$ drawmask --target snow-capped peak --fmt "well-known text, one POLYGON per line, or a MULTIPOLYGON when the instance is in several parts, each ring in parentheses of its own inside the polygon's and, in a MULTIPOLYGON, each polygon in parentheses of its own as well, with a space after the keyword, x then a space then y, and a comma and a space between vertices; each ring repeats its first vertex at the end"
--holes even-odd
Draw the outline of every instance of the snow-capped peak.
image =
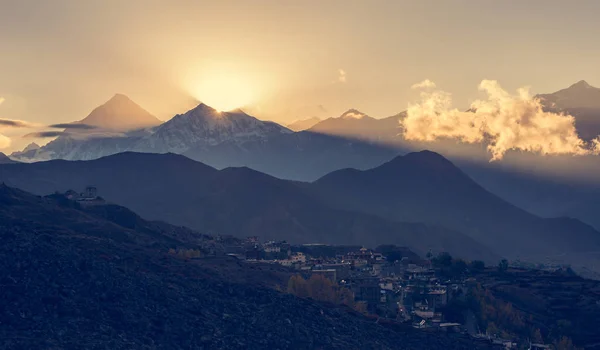
POLYGON ((37 143, 33 142, 32 142, 23 149, 22 152, 26 152, 39 149, 40 147, 37 143))
POLYGON ((340 118, 345 119, 361 119, 365 117, 367 117, 367 115, 355 109, 349 109, 349 110, 343 113, 340 117, 340 118))

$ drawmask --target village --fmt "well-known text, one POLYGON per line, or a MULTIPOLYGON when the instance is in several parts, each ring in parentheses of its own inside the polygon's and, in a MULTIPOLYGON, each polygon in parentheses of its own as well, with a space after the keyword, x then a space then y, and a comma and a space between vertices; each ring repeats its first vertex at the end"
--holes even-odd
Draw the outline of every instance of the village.
MULTIPOLYGON (((434 256, 430 253, 423 259, 407 248, 390 245, 370 249, 358 246, 338 246, 322 244, 310 244, 294 245, 284 241, 268 241, 262 242, 256 237, 248 237, 239 244, 226 246, 226 253, 248 263, 264 263, 279 264, 297 271, 297 275, 307 280, 316 274, 325 277, 335 285, 351 291, 355 301, 367 315, 377 318, 377 322, 391 322, 408 324, 415 328, 435 332, 453 332, 467 334, 480 341, 492 343, 507 349, 551 349, 552 345, 539 342, 534 339, 518 339, 498 329, 480 329, 475 315, 463 307, 468 304, 469 292, 478 285, 477 272, 484 272, 485 266, 482 261, 472 261, 468 263, 459 259, 453 260, 449 254, 443 253, 434 256)), ((508 269, 510 264, 504 259, 494 270, 508 269)))

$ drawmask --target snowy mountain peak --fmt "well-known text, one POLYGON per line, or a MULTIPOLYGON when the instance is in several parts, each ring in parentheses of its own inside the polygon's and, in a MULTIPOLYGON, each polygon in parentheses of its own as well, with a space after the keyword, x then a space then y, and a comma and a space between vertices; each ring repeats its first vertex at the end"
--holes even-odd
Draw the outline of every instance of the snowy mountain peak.
POLYGON ((85 118, 77 122, 82 124, 91 125, 99 128, 111 130, 125 131, 155 126, 162 122, 145 110, 125 95, 121 94, 115 94, 112 98, 100 106, 96 108, 85 118))
POLYGON ((593 88, 591 85, 584 80, 580 80, 580 81, 570 86, 569 89, 586 89, 593 88))
POLYGON ((349 110, 343 113, 340 117, 340 118, 347 119, 361 119, 365 117, 369 117, 367 115, 355 109, 349 109, 349 110))
POLYGON ((22 152, 26 152, 34 150, 41 148, 40 147, 37 143, 33 142, 32 142, 24 148, 22 152))
POLYGON ((186 114, 193 111, 196 113, 213 113, 218 114, 219 112, 215 109, 203 103, 199 103, 198 105, 186 113, 186 114))
POLYGON ((584 80, 582 80, 566 88, 550 94, 541 94, 537 96, 542 102, 545 107, 555 109, 571 109, 573 108, 600 109, 600 89, 592 86, 584 80))

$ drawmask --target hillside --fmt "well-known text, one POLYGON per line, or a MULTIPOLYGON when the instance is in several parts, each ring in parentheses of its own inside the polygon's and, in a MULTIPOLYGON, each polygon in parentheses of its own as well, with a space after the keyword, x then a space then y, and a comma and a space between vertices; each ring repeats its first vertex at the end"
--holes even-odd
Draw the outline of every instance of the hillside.
POLYGON ((133 209, 144 217, 186 226, 213 234, 228 234, 240 237, 256 235, 264 239, 287 240, 294 243, 319 243, 365 245, 374 247, 381 244, 394 244, 411 247, 418 253, 424 254, 431 249, 435 251, 447 250, 458 256, 494 261, 501 258, 490 249, 459 232, 432 225, 394 221, 368 214, 331 208, 313 195, 309 184, 281 180, 247 168, 228 168, 220 171, 179 155, 123 153, 91 161, 54 161, 6 166, 0 166, 0 179, 8 184, 39 194, 44 194, 71 189, 81 189, 91 184, 97 187, 101 196, 107 200, 133 209))
POLYGON ((263 273, 255 267, 251 273, 247 266, 225 258, 217 265, 210 258, 188 261, 165 254, 161 243, 174 242, 172 237, 157 235, 150 237, 159 247, 147 241, 149 236, 136 230, 128 229, 90 213, 58 198, 41 198, 1 184, 0 190, 0 262, 1 283, 0 296, 4 302, 4 308, 0 316, 0 333, 4 348, 57 348, 116 349, 139 348, 176 349, 203 348, 219 349, 304 348, 365 348, 391 349, 402 343, 405 349, 471 349, 484 347, 458 335, 429 334, 409 328, 389 329, 346 309, 302 299, 253 284, 240 283, 230 276, 226 279, 221 273, 224 265, 234 265, 238 275, 254 274, 259 276, 263 273))

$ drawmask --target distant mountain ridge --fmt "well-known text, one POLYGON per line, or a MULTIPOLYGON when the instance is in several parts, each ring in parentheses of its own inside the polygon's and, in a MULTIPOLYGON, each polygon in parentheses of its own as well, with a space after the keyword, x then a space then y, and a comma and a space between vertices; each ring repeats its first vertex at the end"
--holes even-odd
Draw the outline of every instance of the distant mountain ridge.
MULTIPOLYGON (((389 159, 396 153, 396 149, 367 142, 358 142, 338 136, 308 131, 294 132, 274 122, 260 120, 240 110, 220 112, 200 102, 198 106, 157 126, 121 132, 109 131, 105 129, 86 130, 80 133, 62 135, 41 148, 18 152, 11 155, 16 160, 27 162, 56 159, 77 160, 91 160, 118 153, 130 151, 150 153, 179 153, 219 168, 231 166, 249 166, 285 178, 302 180, 315 179, 331 171, 344 167, 368 168, 389 159)), ((114 119, 123 113, 114 110, 119 106, 131 104, 125 96, 118 95, 91 114, 105 116, 111 113, 116 115, 108 119, 114 119)), ((90 122, 84 118, 80 123, 90 122)))
POLYGON ((499 198, 481 187, 452 163, 437 153, 422 151, 401 156, 376 168, 364 171, 349 169, 337 171, 327 175, 314 183, 321 198, 336 208, 373 214, 392 220, 421 222, 450 228, 464 233, 494 250, 499 254, 514 258, 528 259, 534 257, 565 254, 565 258, 581 267, 590 261, 588 257, 579 260, 578 253, 600 251, 600 233, 591 227, 573 219, 565 218, 541 219, 499 198))
POLYGON ((289 129, 293 131, 301 131, 309 129, 321 121, 321 119, 317 117, 312 117, 310 118, 297 120, 285 126, 289 129))
POLYGON ((59 160, 12 166, 0 166, 0 181, 39 194, 51 193, 72 188, 82 188, 90 184, 97 187, 101 196, 105 199, 131 208, 145 217, 187 226, 211 234, 229 234, 241 237, 256 235, 264 239, 283 239, 296 243, 315 243, 355 244, 373 246, 385 243, 391 243, 412 247, 420 254, 424 254, 431 249, 435 251, 448 250, 456 255, 494 261, 500 258, 492 250, 459 232, 430 225, 392 221, 367 214, 331 208, 315 197, 310 184, 281 180, 247 168, 228 168, 220 171, 182 156, 173 154, 123 153, 90 161, 67 161, 59 160))
POLYGON ((106 199, 132 208, 144 216, 190 227, 214 234, 257 235, 265 239, 283 239, 299 243, 315 242, 374 245, 389 243, 407 246, 422 254, 430 250, 446 250, 465 258, 491 260, 504 256, 537 262, 548 256, 556 256, 557 261, 571 264, 576 268, 591 262, 584 252, 600 250, 600 233, 576 220, 566 218, 542 219, 511 205, 485 190, 444 157, 432 152, 418 152, 399 157, 378 167, 363 171, 352 169, 336 171, 313 183, 306 183, 283 180, 243 167, 218 170, 182 156, 173 154, 124 153, 86 162, 57 161, 0 166, 0 181, 40 194, 95 184, 106 199))
POLYGON ((406 114, 403 112, 386 118, 378 119, 369 116, 355 109, 350 109, 338 117, 330 118, 324 120, 314 125, 309 130, 315 132, 343 137, 355 138, 361 140, 388 142, 393 142, 401 132, 400 120, 406 114))

